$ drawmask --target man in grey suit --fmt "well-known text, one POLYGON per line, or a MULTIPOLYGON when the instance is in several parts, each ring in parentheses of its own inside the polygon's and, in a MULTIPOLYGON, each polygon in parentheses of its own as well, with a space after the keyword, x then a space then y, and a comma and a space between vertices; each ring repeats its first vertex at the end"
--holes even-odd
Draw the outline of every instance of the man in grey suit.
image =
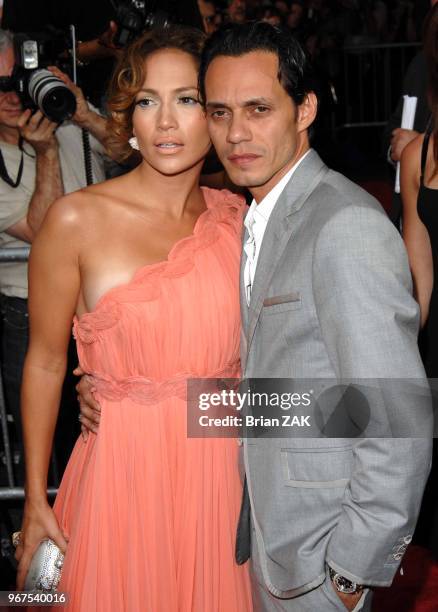
MULTIPOLYGON (((245 220, 244 249, 241 268, 242 366, 244 378, 338 378, 425 378, 417 347, 418 308, 411 294, 411 278, 403 243, 377 201, 341 175, 328 169, 309 144, 309 129, 316 116, 317 104, 305 55, 297 42, 289 35, 263 22, 231 27, 212 36, 207 42, 200 70, 200 91, 205 101, 211 139, 232 182, 249 188, 254 199, 245 220)), ((372 586, 390 586, 413 532, 430 464, 430 443, 429 439, 339 438, 247 438, 243 447, 246 483, 237 543, 238 563, 251 556, 255 603, 259 610, 303 611, 370 610, 372 586), (251 505, 251 528, 246 521, 251 505)))
MULTIPOLYGON (((309 144, 309 130, 318 109, 303 50, 293 38, 267 23, 235 25, 213 35, 207 43, 200 71, 200 90, 205 102, 211 137, 220 158, 234 184, 248 187, 255 198, 246 218, 241 278, 242 338, 242 367, 245 378, 327 379, 402 378, 424 380, 424 373, 417 349, 418 308, 411 295, 411 280, 406 254, 398 233, 373 198, 342 176, 328 169, 309 144)), ((370 610, 372 587, 390 585, 412 536, 430 463, 431 444, 428 438, 390 440, 370 437, 353 440, 346 438, 250 438, 243 445, 246 480, 236 551, 239 564, 251 557, 255 609, 264 611, 325 612, 344 610, 370 610)), ((95 429, 93 411, 85 405, 95 405, 85 381, 82 385, 82 423, 95 429)), ((409 407, 402 403, 394 408, 409 421, 409 407)))

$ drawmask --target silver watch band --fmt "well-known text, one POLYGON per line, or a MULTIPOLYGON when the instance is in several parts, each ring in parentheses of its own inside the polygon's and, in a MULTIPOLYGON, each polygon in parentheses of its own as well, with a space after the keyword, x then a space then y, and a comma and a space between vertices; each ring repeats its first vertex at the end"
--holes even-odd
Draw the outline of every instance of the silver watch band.
POLYGON ((361 592, 364 589, 364 585, 358 584, 352 581, 338 573, 329 566, 328 565, 329 573, 330 577, 335 586, 338 591, 347 594, 353 594, 361 592))

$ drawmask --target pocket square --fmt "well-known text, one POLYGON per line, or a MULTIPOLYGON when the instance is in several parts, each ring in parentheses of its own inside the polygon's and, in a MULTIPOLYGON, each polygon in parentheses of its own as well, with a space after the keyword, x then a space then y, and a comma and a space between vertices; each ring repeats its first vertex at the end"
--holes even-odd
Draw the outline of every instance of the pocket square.
POLYGON ((294 292, 288 294, 266 298, 264 299, 263 304, 264 307, 274 306, 274 305, 287 303, 292 302, 300 301, 301 297, 299 292, 294 292))

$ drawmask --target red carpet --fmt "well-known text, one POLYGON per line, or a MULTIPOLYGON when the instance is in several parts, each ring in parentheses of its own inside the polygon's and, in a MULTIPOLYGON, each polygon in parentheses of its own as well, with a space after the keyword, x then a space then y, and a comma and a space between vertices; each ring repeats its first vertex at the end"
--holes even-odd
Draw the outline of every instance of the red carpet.
POLYGON ((438 612, 438 564, 433 561, 426 550, 418 546, 409 546, 402 564, 403 570, 403 576, 399 571, 390 589, 377 589, 372 612, 438 612))

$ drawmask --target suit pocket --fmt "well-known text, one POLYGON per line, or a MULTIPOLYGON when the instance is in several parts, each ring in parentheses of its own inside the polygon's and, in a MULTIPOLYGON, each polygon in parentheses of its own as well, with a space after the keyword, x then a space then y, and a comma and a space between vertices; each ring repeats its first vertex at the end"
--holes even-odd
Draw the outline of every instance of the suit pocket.
POLYGON ((314 489, 344 487, 348 484, 351 476, 353 459, 353 453, 351 448, 337 448, 332 450, 322 449, 311 449, 298 451, 293 449, 281 449, 281 459, 284 481, 285 486, 300 488, 314 488, 314 489))
POLYGON ((300 309, 302 305, 300 292, 293 292, 288 294, 276 296, 268 297, 264 299, 263 304, 263 315, 270 315, 278 313, 287 311, 300 309))

